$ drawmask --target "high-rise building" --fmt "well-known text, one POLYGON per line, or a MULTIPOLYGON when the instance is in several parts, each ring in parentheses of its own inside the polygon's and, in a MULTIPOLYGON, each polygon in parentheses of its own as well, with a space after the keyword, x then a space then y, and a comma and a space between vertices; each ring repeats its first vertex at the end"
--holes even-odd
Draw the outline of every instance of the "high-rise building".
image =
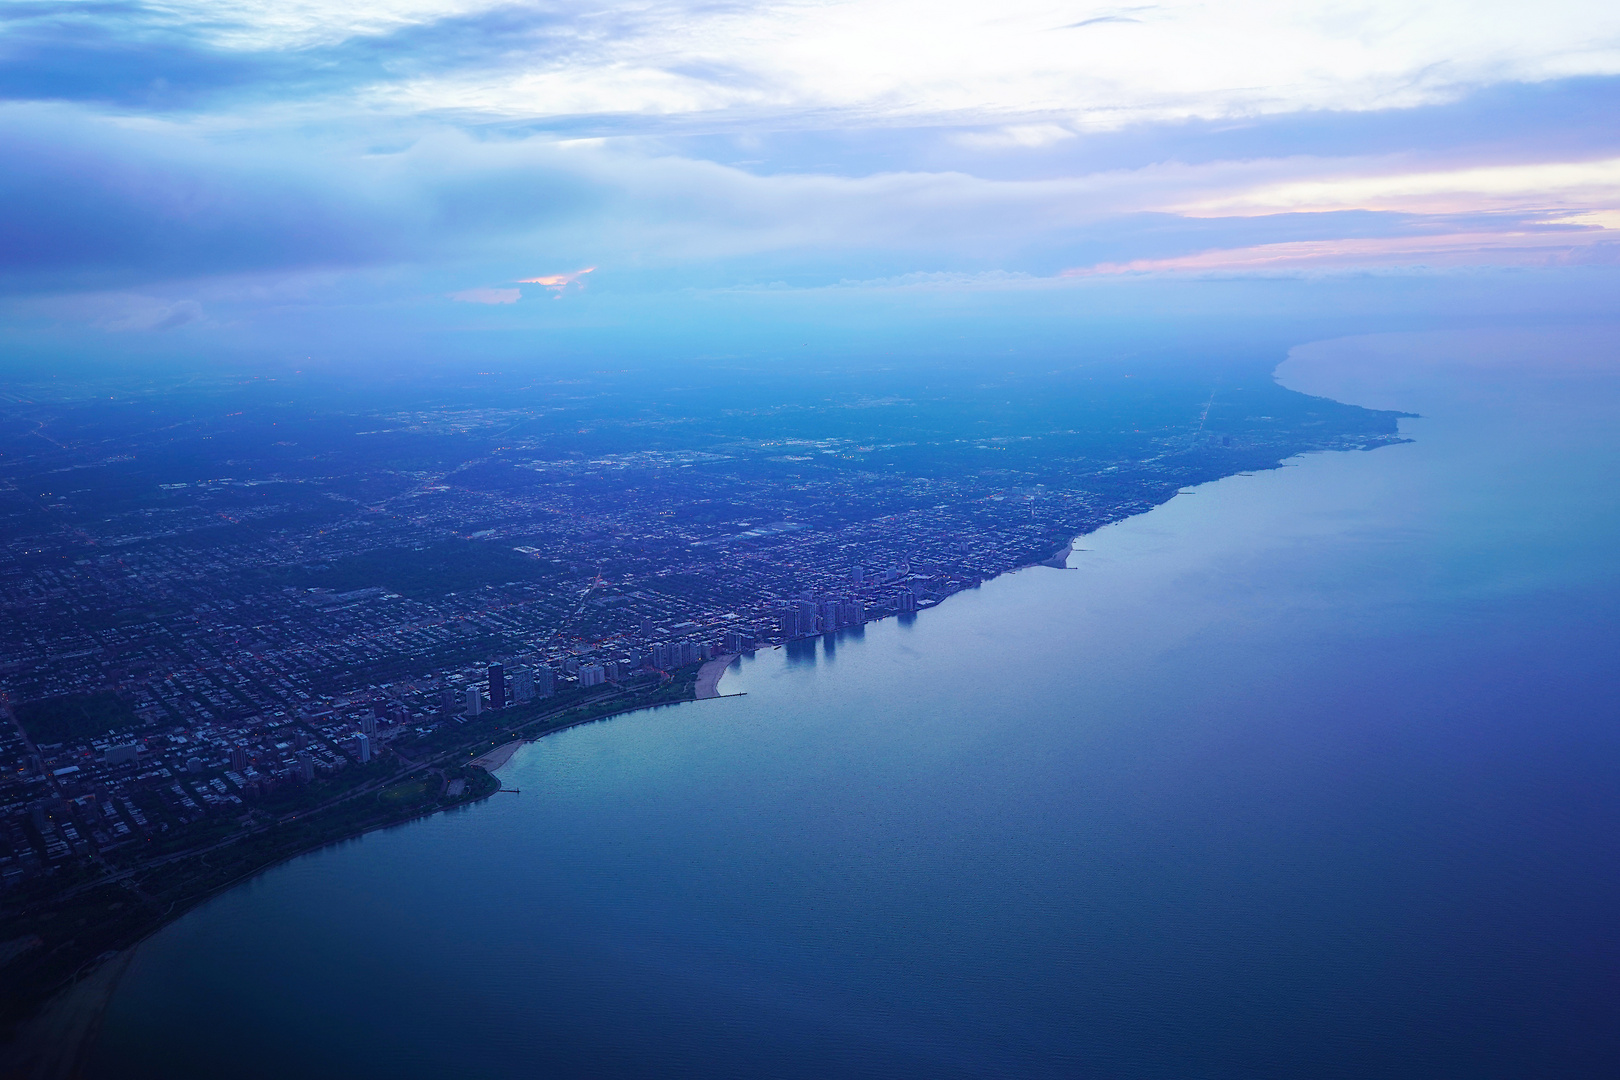
POLYGON ((534 671, 535 691, 540 696, 551 696, 555 691, 555 673, 549 665, 542 664, 537 666, 534 671))
POLYGON ((465 688, 465 715, 470 716, 481 715, 483 703, 481 690, 476 685, 465 688))
POLYGON ((300 751, 295 756, 295 773, 299 779, 305 782, 311 782, 314 777, 314 761, 313 756, 306 752, 300 751))
POLYGON ((732 654, 750 652, 754 649, 754 638, 751 632, 740 630, 733 630, 727 632, 723 640, 723 646, 726 653, 732 654))
POLYGON ((375 733, 377 724, 377 716, 373 715, 362 716, 359 722, 359 729, 361 733, 369 735, 375 733))
POLYGON ((621 680, 626 672, 626 667, 618 660, 608 661, 605 665, 606 679, 611 682, 617 682, 621 680))
POLYGON ((659 670, 667 670, 672 667, 670 655, 670 647, 668 643, 661 642, 651 645, 652 665, 659 670))
POLYGON ((865 576, 863 567, 859 566, 854 566, 850 572, 850 580, 857 585, 863 582, 865 576))
POLYGON ((580 667, 578 671, 579 685, 584 688, 602 685, 605 680, 606 673, 604 668, 597 664, 587 664, 580 667))
POLYGON ((457 690, 453 687, 446 687, 441 690, 440 701, 440 710, 443 715, 450 716, 456 711, 459 696, 457 690))
POLYGON ((500 709, 506 705, 506 689, 504 669, 502 664, 491 664, 488 668, 488 692, 491 708, 500 709))
POLYGON ((518 668, 513 671, 511 678, 511 686, 513 701, 521 703, 531 701, 535 695, 535 680, 533 670, 526 668, 518 668))
POLYGON ((249 761, 249 755, 246 747, 238 745, 232 748, 230 755, 230 768, 234 771, 240 773, 248 767, 249 761))
POLYGON ((839 602, 835 600, 829 600, 822 603, 820 607, 821 630, 826 633, 834 632, 841 625, 840 620, 839 602))
POLYGON ((360 733, 355 736, 356 742, 356 759, 361 764, 368 764, 371 760, 371 741, 368 735, 364 733, 360 733))
POLYGON ((913 612, 917 609, 915 593, 909 589, 902 588, 896 592, 895 597, 896 610, 900 612, 913 612))

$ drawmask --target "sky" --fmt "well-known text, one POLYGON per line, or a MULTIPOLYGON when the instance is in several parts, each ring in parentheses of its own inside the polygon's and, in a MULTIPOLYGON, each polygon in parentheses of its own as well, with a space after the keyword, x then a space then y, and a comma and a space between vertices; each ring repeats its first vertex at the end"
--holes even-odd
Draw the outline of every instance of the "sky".
POLYGON ((1620 268, 1620 11, 1613 2, 1092 3, 865 0, 806 2, 489 3, 478 0, 388 0, 337 5, 310 0, 0 0, 0 343, 14 368, 65 361, 376 364, 654 356, 677 360, 988 350, 1045 355, 1086 339, 1125 341, 1134 327, 1268 325, 1283 338, 1449 321, 1611 319, 1620 268))

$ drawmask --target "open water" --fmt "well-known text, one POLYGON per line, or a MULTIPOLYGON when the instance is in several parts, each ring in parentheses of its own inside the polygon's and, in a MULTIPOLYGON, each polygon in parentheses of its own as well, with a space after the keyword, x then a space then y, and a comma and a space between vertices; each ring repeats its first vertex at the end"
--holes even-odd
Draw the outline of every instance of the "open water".
POLYGON ((1589 1077, 1620 1075, 1620 361, 1614 338, 1409 335, 1334 342, 1299 349, 1279 377, 1304 391, 1424 414, 1402 425, 1414 442, 1371 452, 1311 455, 1277 471, 1225 479, 1082 540, 1068 570, 1034 568, 991 582, 907 623, 890 620, 803 650, 763 652, 729 672, 721 689, 748 693, 580 727, 524 748, 501 773, 514 794, 300 858, 194 911, 144 945, 111 1006, 97 1056, 99 1077, 1050 1077, 1164 1078, 1589 1077))

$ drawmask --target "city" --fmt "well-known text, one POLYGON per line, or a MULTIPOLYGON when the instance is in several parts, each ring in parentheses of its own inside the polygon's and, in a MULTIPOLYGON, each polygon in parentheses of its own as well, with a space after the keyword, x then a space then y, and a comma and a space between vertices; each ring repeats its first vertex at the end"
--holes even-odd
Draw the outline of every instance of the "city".
POLYGON ((1143 396, 1137 413, 1097 415, 1077 396, 1064 416, 1044 415, 1030 397, 988 419, 970 395, 944 394, 906 418, 904 401, 804 404, 779 438, 759 438, 760 411, 730 408, 671 438, 672 414, 608 412, 557 387, 536 391, 533 411, 457 404, 339 415, 241 400, 264 389, 132 394, 115 424, 111 402, 13 397, 5 411, 5 629, 0 634, 0 678, 8 721, 0 735, 0 879, 14 972, 61 980, 148 928, 157 899, 179 908, 219 887, 224 869, 201 870, 200 856, 230 845, 240 856, 227 881, 321 841, 492 793, 498 784, 475 765, 479 748, 617 711, 692 697, 699 664, 916 614, 1002 573, 1044 562, 1061 567, 1072 539, 1162 503, 1190 484, 1276 464, 1303 451, 1376 447, 1396 440, 1394 416, 1288 393, 1261 377, 1252 391, 1171 382, 1143 396), (52 906, 91 898, 115 914, 100 934, 55 932, 52 906), (621 429, 606 449, 591 437, 617 422, 621 429), (880 419, 851 431, 850 415, 880 419))

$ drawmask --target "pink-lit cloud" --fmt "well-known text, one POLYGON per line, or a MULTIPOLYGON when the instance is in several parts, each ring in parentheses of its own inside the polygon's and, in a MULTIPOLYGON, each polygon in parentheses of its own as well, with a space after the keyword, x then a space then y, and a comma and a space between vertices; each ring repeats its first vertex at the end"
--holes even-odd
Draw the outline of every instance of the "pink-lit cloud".
POLYGON ((540 285, 557 295, 553 298, 559 298, 569 285, 584 288, 583 277, 593 272, 596 267, 588 267, 574 272, 541 276, 528 279, 520 279, 518 284, 533 284, 540 285))
POLYGON ((1361 210, 1425 214, 1449 214, 1512 210, 1555 210, 1570 213, 1620 209, 1620 157, 1595 160, 1503 163, 1472 167, 1416 169, 1392 161, 1383 168, 1359 173, 1352 162, 1342 175, 1309 175, 1309 167, 1293 178, 1280 176, 1256 186, 1201 192, 1181 203, 1172 200, 1161 209, 1197 217, 1361 210))
POLYGON ((1100 264, 1063 270, 1061 277, 1088 277, 1136 274, 1191 273, 1291 273, 1384 267, 1543 266, 1620 261, 1620 233, 1600 227, 1575 230, 1473 232, 1420 236, 1312 240, 1203 251, 1175 257, 1100 264))

